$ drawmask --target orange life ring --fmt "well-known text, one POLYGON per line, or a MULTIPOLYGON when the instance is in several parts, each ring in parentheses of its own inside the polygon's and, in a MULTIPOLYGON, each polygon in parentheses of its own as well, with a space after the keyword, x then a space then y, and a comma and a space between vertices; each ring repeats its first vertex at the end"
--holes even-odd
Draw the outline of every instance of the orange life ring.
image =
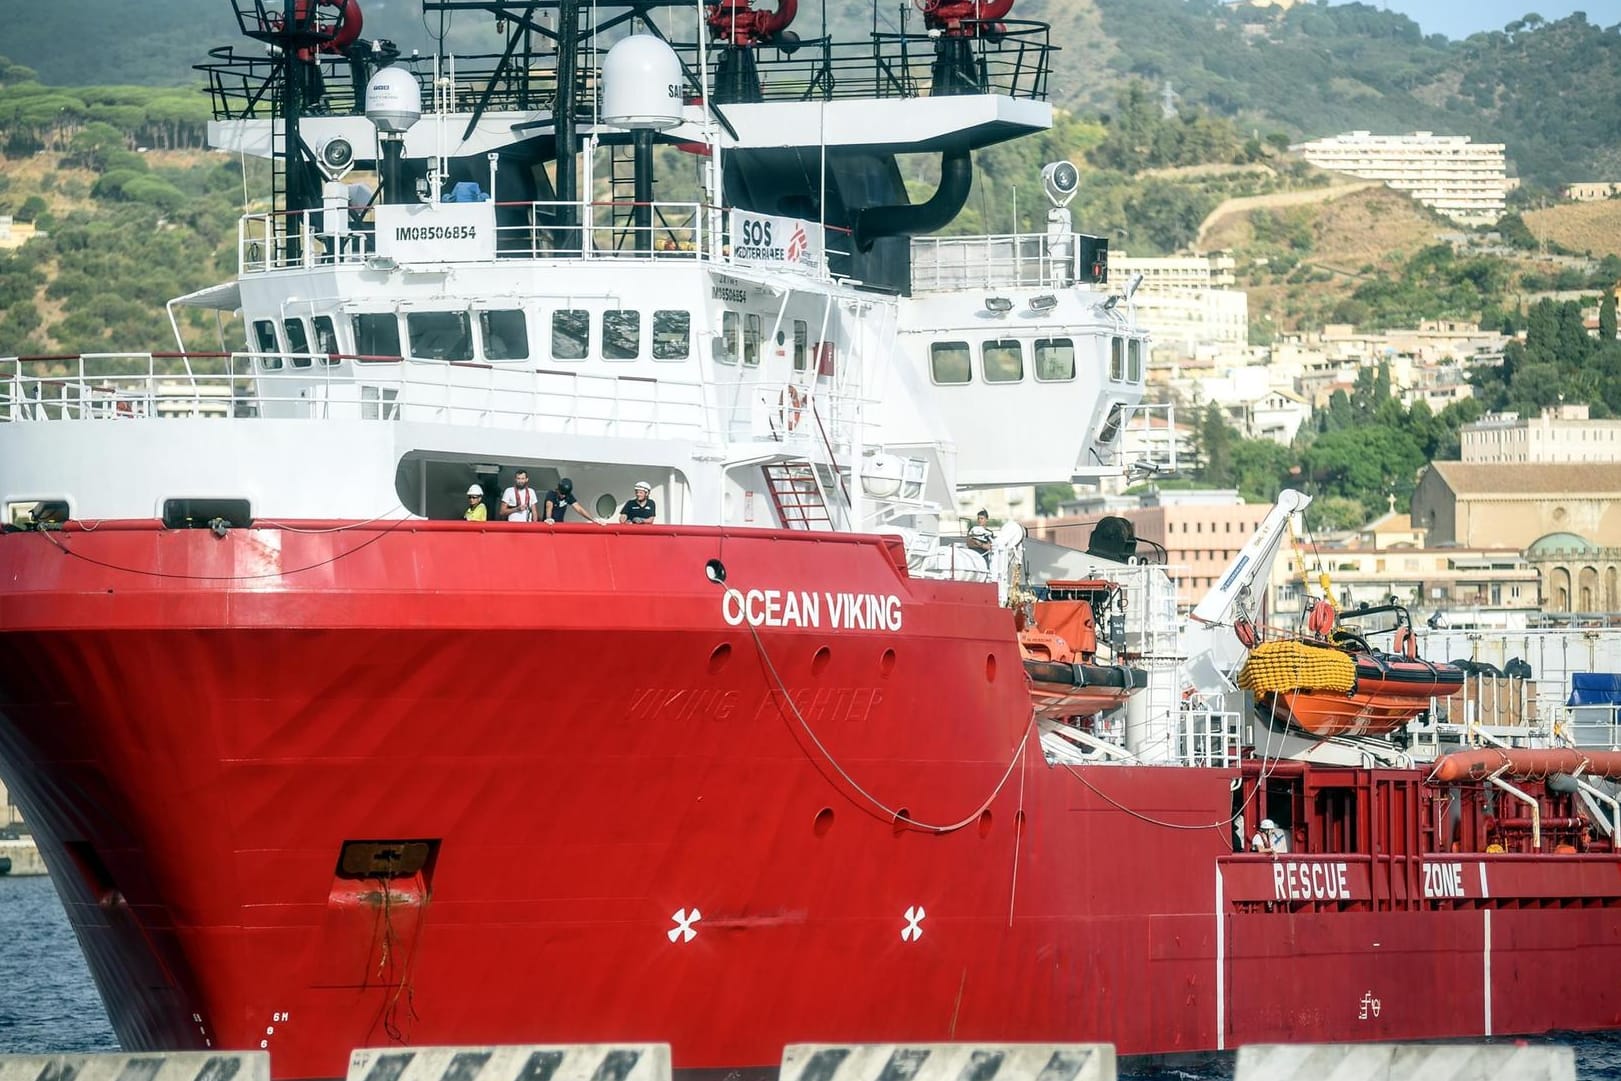
POLYGON ((1393 638, 1393 647, 1395 652, 1401 654, 1410 659, 1416 659, 1416 637, 1410 626, 1402 625, 1396 629, 1393 638))
POLYGON ((1331 634, 1337 619, 1337 614, 1332 604, 1325 599, 1319 599, 1311 607, 1308 612, 1306 621, 1308 629, 1318 636, 1326 638, 1331 634))
POLYGON ((1234 625, 1235 633, 1240 643, 1247 649, 1253 649, 1261 642, 1261 636, 1259 630, 1251 620, 1245 618, 1237 621, 1234 625))
POLYGON ((803 418, 804 409, 808 400, 808 395, 795 384, 787 384, 780 394, 777 414, 778 430, 793 431, 797 429, 803 418))

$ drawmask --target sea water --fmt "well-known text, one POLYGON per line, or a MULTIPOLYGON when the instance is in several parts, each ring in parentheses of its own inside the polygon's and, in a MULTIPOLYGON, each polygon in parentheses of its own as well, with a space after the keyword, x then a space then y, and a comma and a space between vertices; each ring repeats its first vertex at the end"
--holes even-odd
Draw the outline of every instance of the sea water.
MULTIPOLYGON (((47 877, 0 877, 0 1053, 115 1051, 117 1043, 64 913, 47 877)), ((1126 1060, 1120 1071, 1123 1081, 1231 1081, 1234 1056, 1213 1054, 1206 1056, 1185 1056, 1173 1066, 1126 1060)), ((1575 1048, 1580 1081, 1621 1081, 1621 1031, 1605 1033, 1549 1037, 1548 1042, 1568 1043, 1575 1048)))

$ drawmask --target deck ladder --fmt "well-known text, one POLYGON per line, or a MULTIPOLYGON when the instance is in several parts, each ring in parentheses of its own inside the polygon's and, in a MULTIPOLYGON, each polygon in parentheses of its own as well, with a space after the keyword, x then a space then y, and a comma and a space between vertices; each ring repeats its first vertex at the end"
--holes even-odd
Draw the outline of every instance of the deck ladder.
POLYGON ((831 531, 834 527, 825 494, 826 487, 834 478, 831 468, 802 460, 769 463, 762 467, 768 490, 783 527, 790 529, 831 531))

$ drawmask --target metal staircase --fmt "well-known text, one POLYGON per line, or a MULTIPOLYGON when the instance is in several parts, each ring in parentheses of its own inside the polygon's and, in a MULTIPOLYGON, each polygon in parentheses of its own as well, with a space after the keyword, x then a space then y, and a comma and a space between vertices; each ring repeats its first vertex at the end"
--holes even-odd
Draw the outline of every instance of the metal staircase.
POLYGON ((762 469, 771 499, 783 528, 813 531, 832 531, 834 526, 826 494, 829 487, 838 481, 832 467, 800 459, 765 464, 762 469))

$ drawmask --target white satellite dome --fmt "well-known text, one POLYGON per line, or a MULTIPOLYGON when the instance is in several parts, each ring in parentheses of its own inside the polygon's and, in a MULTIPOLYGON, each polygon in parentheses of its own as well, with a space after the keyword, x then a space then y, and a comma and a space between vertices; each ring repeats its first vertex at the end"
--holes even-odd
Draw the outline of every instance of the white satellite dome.
POLYGON ((366 88, 365 114, 379 131, 393 133, 405 133, 420 119, 422 112, 421 88, 414 74, 402 67, 392 66, 379 69, 372 77, 366 88))
POLYGON ((681 124, 684 111, 683 88, 685 80, 680 61, 673 49, 663 39, 647 34, 638 34, 621 39, 609 49, 602 66, 602 121, 617 127, 665 130, 681 124))

